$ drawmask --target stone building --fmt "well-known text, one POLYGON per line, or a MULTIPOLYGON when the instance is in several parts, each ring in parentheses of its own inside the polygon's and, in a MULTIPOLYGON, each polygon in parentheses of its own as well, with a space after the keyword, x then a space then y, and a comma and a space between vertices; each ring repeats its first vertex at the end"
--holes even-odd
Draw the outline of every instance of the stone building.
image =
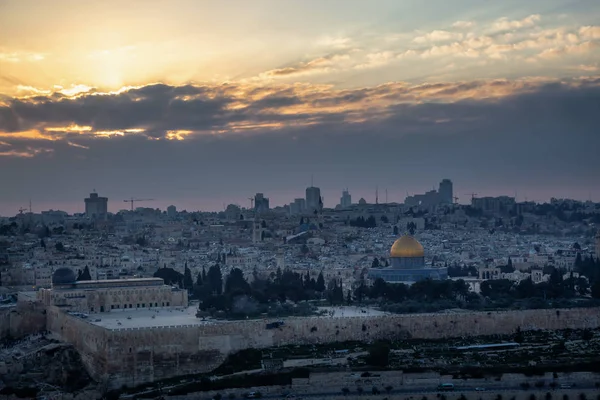
POLYGON ((128 279, 76 281, 75 273, 70 268, 58 268, 52 276, 52 288, 39 290, 37 295, 39 300, 46 306, 52 305, 65 307, 72 311, 87 313, 101 313, 121 309, 139 309, 169 307, 186 307, 188 303, 187 291, 178 288, 165 285, 162 278, 144 278, 128 279))

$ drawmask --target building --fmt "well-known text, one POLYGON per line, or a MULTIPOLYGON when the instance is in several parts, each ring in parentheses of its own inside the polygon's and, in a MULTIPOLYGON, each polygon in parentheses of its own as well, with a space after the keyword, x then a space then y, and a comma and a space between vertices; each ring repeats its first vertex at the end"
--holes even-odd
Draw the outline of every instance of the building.
POLYGON ((306 210, 306 200, 303 198, 296 198, 293 203, 290 204, 290 215, 298 215, 304 213, 306 210))
POLYGON ((108 198, 104 197, 99 197, 97 193, 93 192, 95 193, 91 193, 89 198, 85 198, 85 213, 88 218, 95 220, 105 220, 108 215, 108 207, 107 209, 108 198))
POLYGON ((351 200, 351 196, 348 191, 348 189, 347 189, 343 191, 342 196, 340 200, 340 204, 341 208, 349 208, 352 204, 351 200))
POLYGON ((600 230, 598 230, 596 235, 595 238, 596 241, 595 246, 595 254, 596 258, 600 258, 600 230))
POLYGON ((52 287, 48 289, 40 289, 37 294, 39 300, 47 306, 58 306, 70 311, 86 313, 102 313, 120 309, 139 309, 169 307, 188 307, 187 291, 171 286, 165 285, 162 278, 148 278, 76 281, 75 273, 69 268, 58 268, 52 275, 52 287))
POLYGON ((498 214, 506 214, 511 211, 515 209, 516 205, 515 198, 507 196, 499 196, 497 197, 489 197, 473 198, 471 202, 471 206, 476 209, 480 210, 484 212, 498 214))
POLYGON ((321 211, 322 207, 321 193, 319 188, 311 186, 306 189, 306 210, 311 213, 315 211, 321 211))
POLYGON ((175 219, 177 216, 177 211, 176 206, 172 205, 171 205, 167 207, 167 216, 171 219, 175 219))
POLYGON ((439 199, 440 203, 445 204, 452 204, 453 202, 453 184, 451 180, 449 179, 444 179, 440 182, 438 191, 439 195, 439 199))
POLYGON ((265 197, 263 193, 257 193, 254 198, 254 210, 256 213, 260 213, 267 212, 269 209, 269 199, 265 197))
POLYGON ((381 278, 387 282, 394 283, 402 283, 409 284, 426 279, 443 280, 447 279, 447 268, 426 267, 425 263, 423 246, 413 237, 408 235, 404 235, 395 241, 390 250, 390 254, 391 266, 382 268, 373 268, 369 269, 368 277, 372 279, 381 278))

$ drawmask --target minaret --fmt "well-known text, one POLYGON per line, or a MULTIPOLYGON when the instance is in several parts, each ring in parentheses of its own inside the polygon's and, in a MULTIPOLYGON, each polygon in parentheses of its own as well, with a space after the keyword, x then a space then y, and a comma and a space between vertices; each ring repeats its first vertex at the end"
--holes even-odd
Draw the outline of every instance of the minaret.
POLYGON ((285 257, 283 249, 279 249, 277 252, 276 261, 277 259, 277 267, 281 269, 283 271, 285 268, 285 257))
POLYGON ((253 223, 253 231, 252 240, 254 244, 258 243, 262 241, 262 227, 260 222, 256 216, 255 217, 253 223))

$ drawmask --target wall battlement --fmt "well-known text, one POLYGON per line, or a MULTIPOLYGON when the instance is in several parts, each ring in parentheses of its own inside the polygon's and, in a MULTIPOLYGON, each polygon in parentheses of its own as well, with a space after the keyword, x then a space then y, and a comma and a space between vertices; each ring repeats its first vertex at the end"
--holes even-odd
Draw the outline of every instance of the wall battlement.
POLYGON ((591 308, 478 312, 369 316, 329 318, 322 317, 288 318, 280 328, 266 330, 264 320, 217 322, 213 324, 139 328, 126 328, 110 330, 65 313, 56 307, 49 307, 47 314, 47 328, 67 342, 72 343, 81 354, 83 360, 90 373, 96 380, 109 382, 112 387, 131 386, 175 376, 208 372, 219 366, 230 353, 249 348, 265 348, 293 344, 312 344, 342 341, 368 341, 380 339, 399 339, 408 338, 433 339, 501 334, 512 334, 519 328, 524 331, 541 329, 550 330, 600 328, 600 308, 591 308))

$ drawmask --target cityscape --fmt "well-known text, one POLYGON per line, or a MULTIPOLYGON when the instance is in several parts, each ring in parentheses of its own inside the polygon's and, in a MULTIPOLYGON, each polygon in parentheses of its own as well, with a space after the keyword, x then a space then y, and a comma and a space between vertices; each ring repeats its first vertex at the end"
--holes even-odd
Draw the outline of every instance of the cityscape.
POLYGON ((489 2, 427 0, 233 1, 70 1, 0 0, 0 349, 0 399, 91 400, 143 399, 172 400, 196 399, 531 400, 600 399, 600 68, 600 3, 592 0, 545 0, 489 2))

